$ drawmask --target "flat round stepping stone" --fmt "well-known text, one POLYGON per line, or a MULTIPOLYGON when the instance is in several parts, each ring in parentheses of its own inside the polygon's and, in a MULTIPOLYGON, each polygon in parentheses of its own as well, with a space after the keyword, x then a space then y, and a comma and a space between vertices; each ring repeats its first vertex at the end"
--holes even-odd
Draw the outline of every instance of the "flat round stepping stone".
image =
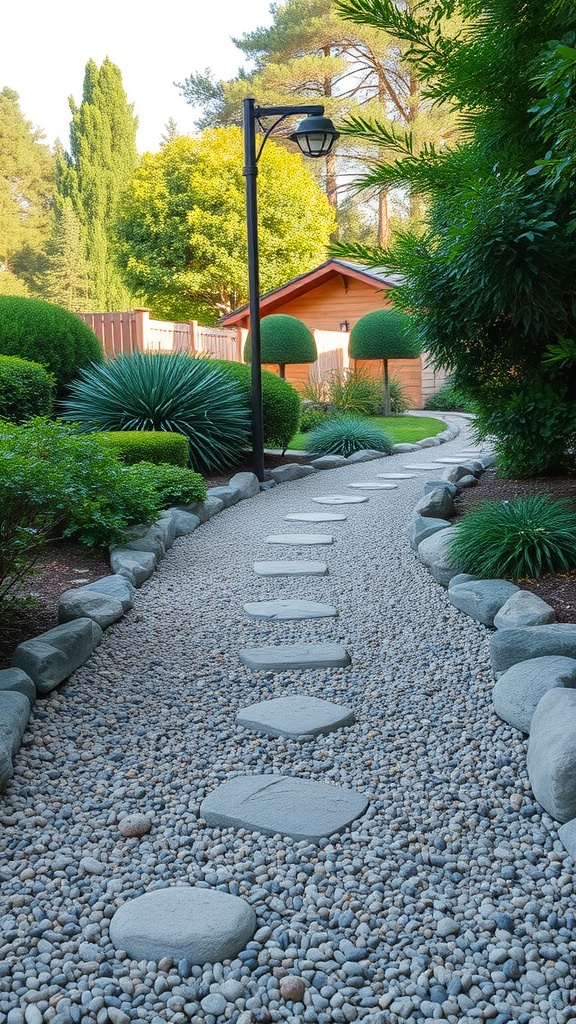
POLYGON ((280 544, 296 546, 303 545, 325 545, 332 544, 334 540, 333 536, 326 534, 280 534, 278 535, 271 535, 266 537, 266 543, 275 544, 280 544))
POLYGON ((350 658, 347 651, 341 645, 332 643, 315 644, 311 643, 272 645, 242 649, 239 653, 241 661, 248 667, 258 671, 268 669, 279 671, 284 671, 292 669, 303 669, 341 667, 347 667, 350 663, 350 658))
POLYGON ((347 520, 347 516, 343 514, 324 512, 302 512, 300 513, 291 513, 284 516, 285 521, 302 522, 311 522, 315 523, 328 522, 337 522, 347 520))
POLYGON ((416 474, 410 473, 405 473, 397 472, 399 473, 390 472, 388 473, 382 473, 376 474, 378 478, 382 479, 397 480, 411 479, 415 478, 416 474))
POLYGON ((294 839, 318 843, 321 839, 342 831, 365 812, 368 806, 368 799, 354 789, 279 775, 266 774, 238 776, 217 787, 201 804, 200 814, 209 825, 239 828, 258 831, 266 835, 282 834, 294 839))
POLYGON ((461 455, 459 456, 453 456, 441 458, 437 458, 435 461, 442 465, 457 465, 462 463, 462 461, 466 461, 470 459, 470 456, 464 457, 461 455))
POLYGON ((346 485, 351 488, 374 490, 384 490, 397 489, 398 484, 391 483, 387 483, 376 481, 368 481, 363 483, 357 482, 346 485))
POLYGON ((325 504, 342 505, 349 504, 362 503, 368 501, 368 497, 364 496, 353 496, 336 494, 334 495, 329 495, 312 498, 315 503, 325 504))
POLYGON ((274 736, 293 738, 304 735, 316 735, 330 733, 340 728, 354 724, 355 718, 352 710, 322 699, 302 694, 277 698, 256 703, 240 710, 236 716, 236 723, 246 728, 274 736))
POLYGON ((248 603, 243 606, 245 612, 250 619, 261 620, 278 621, 287 620, 313 619, 333 616, 337 615, 337 609, 333 606, 324 603, 294 599, 254 602, 248 603))
POLYGON ((258 561, 254 563, 254 571, 257 575, 274 577, 289 576, 293 577, 326 575, 328 572, 328 568, 327 564, 319 561, 305 560, 280 560, 276 561, 258 561))
POLYGON ((115 912, 110 924, 110 937, 115 948, 125 950, 132 960, 158 961, 169 956, 176 962, 185 959, 192 965, 202 965, 206 963, 219 963, 226 959, 234 959, 252 938, 256 929, 256 917, 254 911, 244 900, 220 891, 184 885, 177 885, 151 891, 124 904, 115 912))
POLYGON ((435 460, 434 462, 418 464, 406 464, 404 468, 414 470, 422 471, 439 468, 442 464, 435 460))

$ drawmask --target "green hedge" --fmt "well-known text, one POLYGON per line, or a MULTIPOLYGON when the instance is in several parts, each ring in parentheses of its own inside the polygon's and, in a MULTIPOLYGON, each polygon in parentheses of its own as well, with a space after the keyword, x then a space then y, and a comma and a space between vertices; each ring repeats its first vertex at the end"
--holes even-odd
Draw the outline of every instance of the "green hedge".
POLYGON ((76 375, 78 370, 94 362, 103 362, 103 354, 101 346, 95 334, 79 317, 56 305, 36 299, 0 295, 0 354, 16 356, 34 361, 45 367, 55 378, 58 397, 64 395, 68 384, 76 375))
POLYGON ((206 485, 203 477, 190 469, 168 464, 161 465, 144 461, 130 466, 129 473, 132 479, 149 487, 157 494, 164 508, 178 504, 185 504, 204 501, 206 497, 206 485))
POLYGON ((105 441, 108 448, 120 461, 127 465, 132 465, 143 462, 159 465, 164 464, 181 467, 187 467, 189 445, 186 437, 181 434, 164 431, 112 431, 99 434, 105 441))
POLYGON ((53 375, 45 370, 40 364, 14 356, 0 356, 0 418, 19 424, 37 416, 45 416, 51 413, 54 399, 55 383, 53 375))
MULTIPOLYGON (((301 407, 301 400, 297 390, 288 382, 267 370, 262 370, 262 384, 264 443, 265 447, 286 449, 291 439, 298 429, 301 407)), ((247 407, 251 408, 251 366, 223 360, 213 360, 229 377, 239 385, 247 407)))

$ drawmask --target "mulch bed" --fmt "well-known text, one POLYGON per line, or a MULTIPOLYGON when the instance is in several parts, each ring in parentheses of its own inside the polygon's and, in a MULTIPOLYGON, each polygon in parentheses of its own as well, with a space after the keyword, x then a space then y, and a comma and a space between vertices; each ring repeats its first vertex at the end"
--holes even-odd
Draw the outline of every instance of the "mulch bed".
MULTIPOLYGON (((58 625, 57 612, 59 597, 65 590, 94 581, 111 572, 106 551, 89 549, 69 540, 50 544, 36 566, 36 572, 24 592, 34 597, 35 605, 18 609, 4 635, 0 636, 0 669, 9 667, 15 646, 58 625)), ((461 515, 480 500, 493 499, 508 499, 525 494, 543 493, 573 501, 576 508, 576 477, 553 477, 534 480, 512 480, 498 478, 494 471, 488 470, 482 474, 477 486, 463 490, 456 500, 457 515, 461 515)), ((564 575, 548 576, 536 581, 522 580, 520 586, 538 595, 555 609, 559 621, 576 623, 576 570, 564 575)), ((270 469, 292 462, 309 464, 310 459, 289 454, 285 456, 265 455, 265 468, 270 469)), ((226 485, 232 473, 220 474, 216 474, 206 479, 207 487, 226 485)), ((247 462, 235 471, 240 472, 253 470, 251 464, 247 462)))
MULTIPOLYGON (((505 500, 530 494, 545 494, 554 498, 571 501, 576 509, 576 476, 561 476, 522 480, 499 478, 493 470, 488 470, 482 474, 477 485, 462 491, 455 500, 458 517, 481 500, 505 500)), ((536 594, 554 608, 558 621, 576 623, 576 569, 564 574, 544 576, 537 580, 524 580, 518 581, 522 589, 528 590, 536 594)))

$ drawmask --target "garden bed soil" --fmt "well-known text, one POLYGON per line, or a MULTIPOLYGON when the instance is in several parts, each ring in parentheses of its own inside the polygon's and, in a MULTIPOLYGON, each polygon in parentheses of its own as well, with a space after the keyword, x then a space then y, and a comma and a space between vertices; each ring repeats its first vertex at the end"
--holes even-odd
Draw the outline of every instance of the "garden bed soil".
MULTIPOLYGON (((570 501, 576 510, 576 476, 558 476, 524 480, 508 479, 498 477, 493 469, 483 472, 476 487, 463 489, 455 500, 457 515, 455 520, 480 501, 487 500, 508 500, 525 495, 544 494, 554 498, 570 501)), ((520 587, 537 595, 554 608, 558 621, 576 623, 576 568, 570 572, 556 575, 548 575, 536 580, 527 579, 518 581, 520 587)))

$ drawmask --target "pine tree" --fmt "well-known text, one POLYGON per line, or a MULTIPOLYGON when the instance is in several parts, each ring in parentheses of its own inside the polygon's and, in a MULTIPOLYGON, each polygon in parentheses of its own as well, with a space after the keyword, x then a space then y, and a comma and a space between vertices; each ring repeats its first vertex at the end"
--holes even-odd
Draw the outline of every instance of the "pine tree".
POLYGON ((87 312, 92 310, 90 268, 86 255, 85 240, 83 230, 70 199, 64 199, 56 215, 52 237, 47 251, 46 268, 43 277, 43 297, 73 312, 87 312))
POLYGON ((82 101, 78 107, 71 96, 70 152, 57 160, 57 191, 60 199, 69 199, 84 233, 88 263, 90 267, 92 302, 101 312, 126 309, 132 300, 115 264, 114 226, 119 198, 130 181, 138 163, 136 144, 137 119, 123 89, 120 69, 106 57, 100 69, 92 60, 86 65, 82 101))

